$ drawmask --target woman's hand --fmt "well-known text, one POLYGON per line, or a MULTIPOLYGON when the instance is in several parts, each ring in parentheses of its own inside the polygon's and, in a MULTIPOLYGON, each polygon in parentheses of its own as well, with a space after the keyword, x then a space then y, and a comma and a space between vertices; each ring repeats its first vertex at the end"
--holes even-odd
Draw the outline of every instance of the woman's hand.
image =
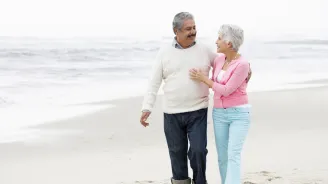
POLYGON ((210 79, 205 75, 204 76, 204 72, 203 74, 200 69, 193 69, 189 70, 189 75, 191 79, 197 81, 205 83, 208 87, 212 88, 213 84, 213 81, 210 79))
POLYGON ((202 73, 200 69, 196 69, 194 68, 190 70, 189 71, 189 75, 191 79, 197 81, 202 82, 206 81, 204 80, 207 79, 207 77, 202 73))

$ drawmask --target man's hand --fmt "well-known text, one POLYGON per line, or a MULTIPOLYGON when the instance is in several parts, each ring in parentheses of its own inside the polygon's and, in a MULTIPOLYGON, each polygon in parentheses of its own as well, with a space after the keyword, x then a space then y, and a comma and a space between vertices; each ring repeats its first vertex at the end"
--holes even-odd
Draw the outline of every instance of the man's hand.
POLYGON ((151 113, 150 111, 145 111, 143 112, 142 113, 140 119, 140 123, 145 127, 149 126, 149 123, 146 122, 148 118, 151 113))
MULTIPOLYGON (((247 84, 248 83, 252 75, 252 71, 250 67, 249 70, 249 72, 247 78, 246 79, 247 84)), ((250 65, 250 64, 249 63, 249 65, 250 65)))

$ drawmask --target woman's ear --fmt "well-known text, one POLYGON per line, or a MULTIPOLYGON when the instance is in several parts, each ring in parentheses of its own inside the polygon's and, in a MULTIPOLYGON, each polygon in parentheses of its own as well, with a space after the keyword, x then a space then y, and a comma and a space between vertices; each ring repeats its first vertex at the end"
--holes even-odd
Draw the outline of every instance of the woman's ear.
POLYGON ((232 43, 230 42, 228 42, 228 48, 232 49, 233 47, 232 43))

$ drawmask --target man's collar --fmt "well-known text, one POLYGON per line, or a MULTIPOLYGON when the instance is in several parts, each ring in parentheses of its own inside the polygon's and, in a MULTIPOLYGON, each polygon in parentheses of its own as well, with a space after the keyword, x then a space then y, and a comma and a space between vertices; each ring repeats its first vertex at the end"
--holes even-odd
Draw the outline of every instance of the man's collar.
MULTIPOLYGON (((178 49, 186 49, 182 47, 177 41, 176 37, 174 37, 173 41, 172 46, 178 49)), ((194 41, 191 45, 186 48, 189 48, 195 45, 196 43, 196 41, 194 41)))

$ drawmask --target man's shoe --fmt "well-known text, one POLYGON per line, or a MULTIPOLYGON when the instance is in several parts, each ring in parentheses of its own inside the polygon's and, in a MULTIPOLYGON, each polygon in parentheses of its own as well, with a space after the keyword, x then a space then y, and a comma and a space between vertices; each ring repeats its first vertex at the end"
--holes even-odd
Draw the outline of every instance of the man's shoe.
POLYGON ((174 180, 172 177, 171 182, 173 184, 191 184, 191 179, 189 178, 185 180, 174 180))

